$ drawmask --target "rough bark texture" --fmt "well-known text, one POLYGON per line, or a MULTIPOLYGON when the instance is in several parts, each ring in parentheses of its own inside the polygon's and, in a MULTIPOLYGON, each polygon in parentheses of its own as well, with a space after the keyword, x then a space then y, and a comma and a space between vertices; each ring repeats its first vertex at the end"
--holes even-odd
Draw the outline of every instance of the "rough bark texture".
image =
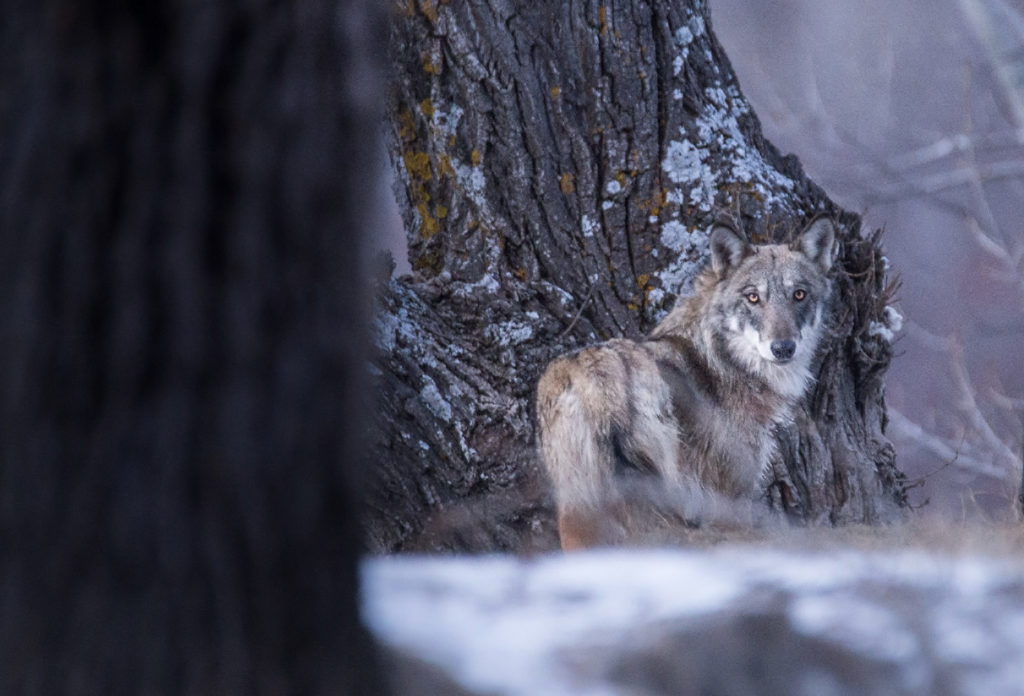
POLYGON ((26 694, 192 694, 381 693, 357 610, 357 558, 362 540, 351 489, 361 446, 367 307, 358 251, 369 190, 366 174, 378 156, 373 135, 382 91, 367 48, 385 35, 373 1, 352 3, 341 20, 334 1, 146 4, 49 0, 4 4, 0 76, 0 405, 0 692, 26 694))
POLYGON ((801 521, 873 522, 893 516, 902 503, 901 477, 886 437, 882 378, 892 349, 872 324, 883 326, 888 287, 877 237, 861 238, 858 217, 840 210, 804 174, 794 156, 782 157, 766 140, 713 33, 706 2, 544 2, 468 0, 457 2, 403 2, 392 23, 391 151, 408 237, 412 276, 389 284, 377 315, 381 419, 375 451, 380 475, 368 529, 375 549, 443 548, 467 550, 549 548, 554 540, 550 496, 536 460, 531 400, 536 378, 548 361, 566 350, 615 336, 637 336, 649 330, 687 287, 707 254, 706 229, 715 218, 729 216, 756 241, 784 240, 816 212, 832 213, 842 226, 835 328, 825 347, 820 381, 797 423, 784 431, 766 500, 801 521))

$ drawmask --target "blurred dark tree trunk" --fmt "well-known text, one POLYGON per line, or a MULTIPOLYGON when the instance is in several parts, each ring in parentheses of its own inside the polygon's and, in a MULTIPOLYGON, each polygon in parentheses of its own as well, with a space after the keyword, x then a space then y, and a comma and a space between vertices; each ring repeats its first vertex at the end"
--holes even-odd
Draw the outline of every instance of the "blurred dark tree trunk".
POLYGON ((382 417, 374 454, 381 476, 371 501, 370 539, 374 549, 549 549, 554 542, 550 495, 534 454, 532 396, 536 378, 551 357, 585 343, 646 332, 668 310, 707 254, 706 229, 717 216, 730 215, 754 240, 784 239, 816 212, 830 212, 843 226, 834 332, 827 343, 820 381, 797 423, 780 434, 781 448, 765 500, 799 520, 813 522, 874 522, 896 516, 903 503, 902 478, 885 434, 884 376, 892 346, 867 329, 882 318, 889 291, 877 238, 860 236, 858 217, 838 209, 804 174, 795 156, 782 157, 766 140, 714 35, 706 1, 565 2, 408 0, 401 3, 391 27, 392 77, 390 147, 414 274, 391 284, 377 314, 382 417))
POLYGON ((357 562, 361 541, 353 492, 361 453, 367 298, 360 272, 360 244, 375 161, 380 75, 370 49, 382 43, 385 26, 373 0, 339 4, 325 0, 147 4, 48 0, 4 4, 0 46, 0 307, 0 692, 23 694, 194 694, 379 693, 371 647, 357 617, 357 562))

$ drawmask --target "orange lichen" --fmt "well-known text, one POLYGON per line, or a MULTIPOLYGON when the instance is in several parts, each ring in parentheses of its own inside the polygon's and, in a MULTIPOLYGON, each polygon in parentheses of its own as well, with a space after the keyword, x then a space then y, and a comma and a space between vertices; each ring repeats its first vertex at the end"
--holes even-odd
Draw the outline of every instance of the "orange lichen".
POLYGON ((558 85, 551 87, 550 92, 552 99, 557 99, 560 95, 561 89, 558 85))
POLYGON ((575 175, 567 172, 562 174, 559 181, 559 186, 563 194, 570 195, 575 192, 575 175))
POLYGON ((478 149, 474 148, 471 153, 470 159, 471 163, 474 167, 480 165, 482 161, 482 156, 478 149))
POLYGON ((404 164, 407 172, 413 179, 428 180, 431 178, 431 170, 429 157, 426 152, 418 151, 407 151, 403 157, 404 164))
POLYGON ((448 154, 442 154, 439 159, 437 165, 437 173, 439 177, 444 177, 455 178, 455 172, 448 154))
POLYGON ((429 97, 420 102, 419 106, 421 111, 426 118, 431 118, 434 113, 434 108, 429 97))
POLYGON ((442 67, 434 62, 433 56, 427 55, 422 55, 421 59, 423 70, 430 75, 439 75, 442 67))
POLYGON ((407 108, 403 108, 399 111, 398 118, 398 136, 405 142, 410 142, 416 139, 416 127, 415 120, 411 111, 407 108))
POLYGON ((422 202, 417 205, 417 211, 420 215, 421 221, 419 233, 422 239, 428 240, 437 234, 440 228, 438 221, 430 213, 427 203, 422 202))
POLYGON ((436 23, 438 19, 437 9, 435 0, 420 0, 420 9, 424 14, 432 23, 436 23))
POLYGON ((410 260, 412 268, 416 270, 425 270, 440 271, 442 267, 442 259, 440 255, 435 252, 426 252, 410 260))
POLYGON ((654 193, 653 198, 642 200, 639 205, 643 209, 649 211, 649 214, 655 217, 659 215, 662 207, 664 207, 667 201, 666 196, 666 190, 659 188, 654 193))

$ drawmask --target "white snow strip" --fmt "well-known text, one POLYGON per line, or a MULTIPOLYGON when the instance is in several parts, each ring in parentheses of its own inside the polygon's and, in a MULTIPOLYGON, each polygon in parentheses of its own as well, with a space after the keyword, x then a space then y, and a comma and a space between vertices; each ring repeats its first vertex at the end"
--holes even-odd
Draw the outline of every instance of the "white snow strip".
POLYGON ((566 656, 605 649, 673 621, 704 616, 775 591, 793 630, 880 662, 902 665, 901 679, 908 692, 927 692, 935 659, 970 665, 996 652, 1007 658, 979 683, 1014 684, 1024 666, 1024 608, 1010 598, 994 626, 988 614, 978 611, 1005 587, 1019 587, 1023 569, 1021 562, 935 556, 922 551, 809 553, 773 549, 735 548, 716 550, 608 550, 526 559, 504 556, 465 558, 378 557, 363 562, 363 617, 380 640, 436 664, 468 688, 491 694, 593 696, 617 693, 566 656), (901 596, 928 597, 936 615, 927 617, 889 601, 879 586, 897 588, 901 596), (945 636, 937 643, 921 643, 924 625, 932 626, 927 635, 945 636))

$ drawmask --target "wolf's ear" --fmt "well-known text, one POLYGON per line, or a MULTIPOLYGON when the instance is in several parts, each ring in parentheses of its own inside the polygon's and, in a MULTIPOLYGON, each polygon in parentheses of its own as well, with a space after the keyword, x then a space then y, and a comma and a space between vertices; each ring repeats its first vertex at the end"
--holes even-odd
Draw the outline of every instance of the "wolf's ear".
POLYGON ((837 230, 835 224, 829 217, 818 217, 809 224, 794 243, 794 249, 801 252, 810 260, 819 265, 822 270, 826 272, 830 269, 833 262, 833 256, 835 240, 837 236, 837 230))
POLYGON ((713 228, 710 235, 710 244, 712 267, 715 274, 721 278, 732 268, 750 253, 750 246, 735 230, 725 224, 716 224, 713 228))

